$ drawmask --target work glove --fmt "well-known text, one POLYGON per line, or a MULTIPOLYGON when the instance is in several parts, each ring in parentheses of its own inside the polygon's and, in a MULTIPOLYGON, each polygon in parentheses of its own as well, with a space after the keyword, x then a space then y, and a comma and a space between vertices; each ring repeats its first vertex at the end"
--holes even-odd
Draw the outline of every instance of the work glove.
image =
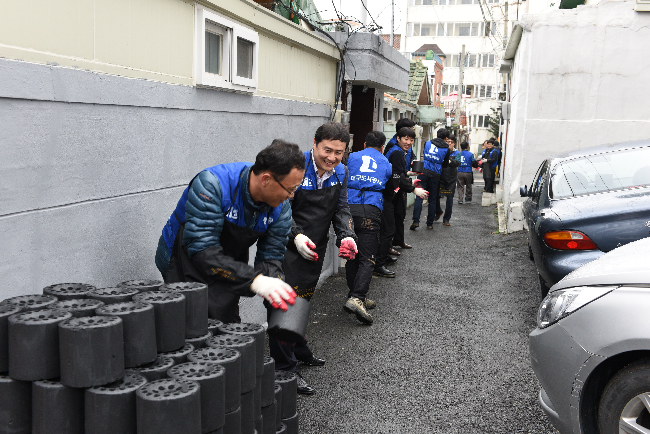
POLYGON ((429 193, 428 191, 422 188, 418 187, 417 186, 414 190, 414 194, 419 198, 424 199, 428 197, 429 193))
POLYGON ((258 295, 262 297, 270 303, 273 308, 279 308, 285 312, 288 308, 287 303, 291 305, 295 304, 296 293, 289 285, 280 279, 269 277, 262 275, 258 275, 253 281, 250 286, 251 290, 258 295))
POLYGON ((318 261, 318 254, 311 249, 316 249, 316 245, 312 242, 310 238, 302 234, 298 234, 294 239, 294 243, 296 246, 298 253, 304 258, 308 260, 314 261, 318 261))
POLYGON ((345 237, 341 242, 340 248, 338 256, 350 260, 354 259, 358 252, 356 244, 353 238, 349 237, 345 237))

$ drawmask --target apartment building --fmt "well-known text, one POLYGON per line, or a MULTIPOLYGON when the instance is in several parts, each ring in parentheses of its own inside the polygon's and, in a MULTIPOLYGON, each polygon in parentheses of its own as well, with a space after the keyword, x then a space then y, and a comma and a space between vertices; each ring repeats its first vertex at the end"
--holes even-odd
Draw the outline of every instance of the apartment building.
POLYGON ((418 51, 424 46, 435 43, 446 55, 444 59, 444 78, 440 89, 434 91, 440 93, 442 99, 458 91, 460 58, 463 44, 466 52, 463 76, 463 94, 470 96, 463 101, 467 111, 461 119, 463 130, 475 148, 491 135, 487 119, 492 113, 492 107, 499 107, 499 93, 504 91, 501 77, 498 73, 498 66, 503 55, 505 32, 505 3, 501 0, 408 0, 402 20, 407 23, 401 43, 402 50, 408 58, 419 57, 423 54, 418 51))

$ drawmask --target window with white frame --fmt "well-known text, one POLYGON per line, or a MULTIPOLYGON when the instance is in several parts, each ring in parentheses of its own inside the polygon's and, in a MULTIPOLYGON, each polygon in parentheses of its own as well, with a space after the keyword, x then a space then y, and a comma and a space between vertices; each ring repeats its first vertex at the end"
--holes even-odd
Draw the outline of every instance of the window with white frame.
POLYGON ((491 98, 492 96, 492 85, 478 85, 479 91, 477 96, 481 98, 491 98))
POLYGON ((197 86, 212 87, 238 91, 248 93, 252 93, 256 90, 258 81, 258 58, 259 36, 255 31, 197 4, 196 9, 195 73, 197 86))

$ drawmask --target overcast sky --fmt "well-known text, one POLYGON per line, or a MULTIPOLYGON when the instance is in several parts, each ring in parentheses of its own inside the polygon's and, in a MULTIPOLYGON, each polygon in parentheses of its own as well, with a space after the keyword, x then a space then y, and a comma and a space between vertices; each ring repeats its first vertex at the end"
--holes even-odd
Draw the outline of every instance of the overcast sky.
MULTIPOLYGON (((341 13, 347 16, 352 17, 361 18, 360 12, 362 8, 360 0, 313 0, 323 19, 331 19, 336 18, 334 7, 341 13)), ((383 27, 382 33, 386 34, 390 34, 391 12, 391 0, 366 0, 366 5, 371 15, 379 25, 383 27)), ((395 0, 395 5, 394 9, 395 13, 394 27, 394 32, 397 34, 401 33, 401 21, 402 13, 406 5, 406 0, 395 0)), ((372 22, 368 17, 368 23, 372 22)))

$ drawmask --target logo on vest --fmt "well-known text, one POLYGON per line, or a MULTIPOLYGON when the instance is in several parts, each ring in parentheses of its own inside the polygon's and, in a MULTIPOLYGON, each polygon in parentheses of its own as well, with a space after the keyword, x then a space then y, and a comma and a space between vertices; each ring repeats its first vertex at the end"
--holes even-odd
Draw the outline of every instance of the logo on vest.
POLYGON ((229 219, 233 220, 237 220, 238 218, 238 210, 232 207, 226 217, 229 219))
POLYGON ((376 162, 372 157, 365 155, 363 156, 362 157, 362 165, 359 170, 361 171, 359 172, 375 172, 377 168, 378 167, 376 162))
POLYGON ((263 222, 264 226, 272 224, 274 220, 273 217, 264 217, 263 222))
POLYGON ((313 185, 310 179, 306 177, 305 177, 302 184, 303 187, 312 187, 313 185))

